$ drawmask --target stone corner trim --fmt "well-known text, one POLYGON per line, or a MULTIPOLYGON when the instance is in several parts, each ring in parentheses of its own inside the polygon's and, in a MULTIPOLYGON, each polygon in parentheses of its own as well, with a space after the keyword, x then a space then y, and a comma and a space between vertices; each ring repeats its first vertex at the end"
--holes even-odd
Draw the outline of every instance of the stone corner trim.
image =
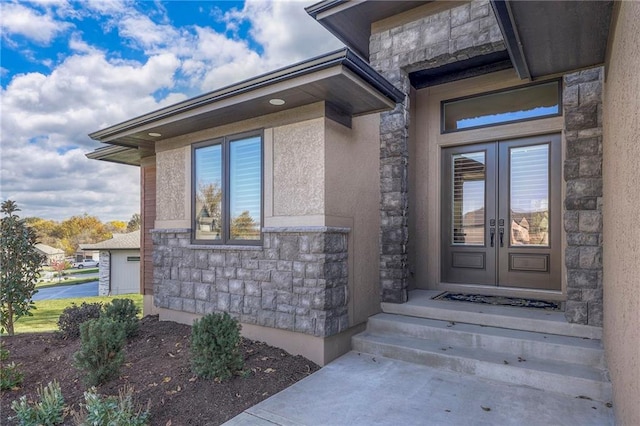
POLYGON ((603 181, 602 174, 602 103, 603 67, 597 67, 570 74, 564 76, 563 106, 565 121, 564 135, 566 142, 564 169, 564 177, 566 184, 566 194, 564 202, 564 229, 566 233, 565 264, 567 272, 567 298, 565 312, 566 319, 570 322, 600 327, 603 323, 603 295, 602 198, 603 181))
POLYGON ((190 229, 159 230, 152 233, 154 246, 153 256, 154 268, 154 304, 158 307, 202 315, 214 312, 227 312, 242 322, 303 333, 319 337, 327 337, 341 332, 349 328, 348 307, 348 230, 344 228, 316 227, 295 227, 291 228, 265 228, 263 236, 263 246, 246 250, 242 247, 228 246, 194 246, 190 244, 190 229))

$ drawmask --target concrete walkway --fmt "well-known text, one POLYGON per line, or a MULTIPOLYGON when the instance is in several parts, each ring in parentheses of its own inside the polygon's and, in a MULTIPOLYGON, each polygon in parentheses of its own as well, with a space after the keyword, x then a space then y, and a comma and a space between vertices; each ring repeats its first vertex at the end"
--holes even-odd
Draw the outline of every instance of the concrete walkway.
POLYGON ((522 426, 541 425, 614 425, 613 409, 600 402, 564 396, 527 387, 512 385, 410 363, 354 352, 350 352, 303 380, 249 409, 224 425, 229 426, 318 425, 347 426, 366 425, 516 425, 522 426))

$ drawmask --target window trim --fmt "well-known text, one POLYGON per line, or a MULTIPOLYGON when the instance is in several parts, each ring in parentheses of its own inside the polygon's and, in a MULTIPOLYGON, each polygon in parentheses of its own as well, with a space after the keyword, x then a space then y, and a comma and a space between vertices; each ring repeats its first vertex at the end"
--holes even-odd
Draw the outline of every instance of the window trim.
POLYGON ((236 246, 262 246, 263 244, 264 198, 264 130, 260 129, 226 136, 191 144, 191 219, 191 245, 236 246), (260 226, 259 233, 261 238, 254 240, 247 240, 231 239, 229 233, 231 220, 230 215, 230 144, 235 141, 252 138, 253 137, 260 137, 260 226), (196 217, 196 149, 221 144, 222 186, 222 226, 220 239, 196 239, 197 222, 196 217))
POLYGON ((495 90, 477 93, 456 98, 444 99, 440 101, 440 134, 445 134, 456 133, 471 130, 500 126, 508 124, 520 123, 525 122, 563 116, 563 110, 562 106, 563 98, 563 83, 561 78, 557 78, 547 80, 534 82, 527 84, 515 86, 511 86, 495 90), (503 93, 547 84, 557 82, 558 98, 558 113, 547 115, 506 121, 456 129, 445 130, 445 104, 491 95, 503 93))

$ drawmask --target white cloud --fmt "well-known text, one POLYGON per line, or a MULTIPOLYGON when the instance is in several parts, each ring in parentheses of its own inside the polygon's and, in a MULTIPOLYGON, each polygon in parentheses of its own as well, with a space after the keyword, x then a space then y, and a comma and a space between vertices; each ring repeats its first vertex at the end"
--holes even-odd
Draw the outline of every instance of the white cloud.
POLYGON ((69 23, 55 20, 50 14, 42 14, 31 8, 25 6, 19 3, 5 3, 1 5, 1 24, 4 37, 11 35, 20 35, 43 45, 48 45, 56 35, 64 31, 71 26, 69 23))
POLYGON ((132 62, 107 60, 103 53, 95 51, 89 54, 70 56, 50 74, 30 73, 16 76, 2 92, 2 198, 16 199, 24 215, 59 219, 86 212, 99 217, 103 220, 126 219, 139 210, 139 172, 138 168, 90 160, 85 157, 86 153, 98 147, 98 143, 89 139, 87 134, 99 129, 184 99, 183 94, 171 94, 160 101, 154 100, 153 93, 160 89, 171 89, 174 83, 173 77, 181 62, 170 53, 150 57, 144 64, 132 62))
POLYGON ((248 20, 251 24, 250 34, 264 49, 264 60, 273 65, 278 67, 303 60, 340 48, 344 45, 306 13, 304 7, 309 5, 309 2, 287 1, 265 2, 261 0, 247 0, 242 11, 228 15, 229 21, 240 20, 248 20))
POLYGON ((183 27, 171 26, 163 6, 153 13, 142 13, 132 2, 99 0, 76 3, 58 0, 38 2, 39 13, 18 3, 2 4, 3 31, 27 36, 39 43, 48 43, 61 32, 73 26, 57 19, 93 19, 106 30, 117 30, 124 44, 143 54, 141 61, 118 59, 119 51, 107 51, 88 42, 79 30, 72 31, 65 56, 48 61, 52 72, 16 74, 0 94, 2 103, 1 198, 15 199, 23 211, 21 216, 37 216, 59 220, 86 212, 106 220, 125 220, 139 210, 139 168, 86 159, 85 153, 100 146, 86 134, 204 92, 216 89, 313 56, 341 47, 338 41, 306 14, 303 7, 309 3, 249 0, 243 9, 224 15, 229 31, 249 26, 252 42, 217 32, 212 28, 194 25, 183 27), (38 26, 26 23, 5 27, 7 5, 13 15, 35 17, 38 26), (256 44, 263 46, 257 51, 252 48, 256 44))

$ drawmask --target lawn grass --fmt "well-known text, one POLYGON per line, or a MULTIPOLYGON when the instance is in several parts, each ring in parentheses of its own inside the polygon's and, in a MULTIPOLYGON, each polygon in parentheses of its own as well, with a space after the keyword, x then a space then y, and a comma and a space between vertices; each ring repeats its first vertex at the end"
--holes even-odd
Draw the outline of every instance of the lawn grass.
POLYGON ((40 282, 36 283, 36 288, 39 289, 49 288, 56 287, 72 285, 81 284, 100 280, 97 276, 92 278, 81 278, 69 279, 65 280, 64 278, 58 283, 57 278, 50 282, 40 282))
POLYGON ((127 298, 132 299, 142 312, 142 295, 138 294, 127 294, 129 295, 109 296, 101 296, 78 298, 60 299, 44 300, 35 302, 36 309, 31 311, 34 316, 22 317, 15 323, 14 328, 16 334, 39 332, 49 332, 57 330, 57 321, 63 310, 73 303, 79 306, 82 302, 91 303, 100 302, 105 304, 116 298, 127 298))

